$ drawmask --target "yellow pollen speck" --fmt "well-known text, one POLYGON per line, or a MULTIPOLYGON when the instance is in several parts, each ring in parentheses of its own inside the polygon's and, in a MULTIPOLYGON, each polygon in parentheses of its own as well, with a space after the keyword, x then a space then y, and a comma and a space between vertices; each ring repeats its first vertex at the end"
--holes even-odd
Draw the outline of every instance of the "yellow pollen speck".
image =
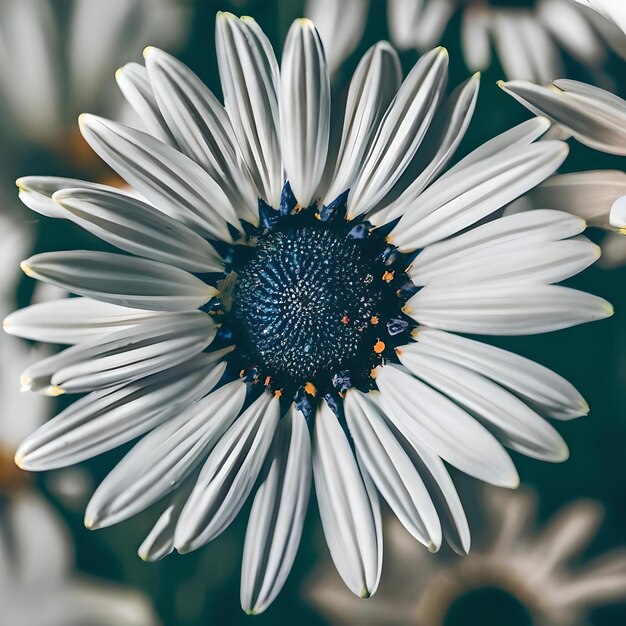
POLYGON ((374 345, 373 349, 376 354, 381 354, 385 349, 385 343, 381 340, 379 339, 374 345))
POLYGON ((25 186, 23 177, 16 179, 15 183, 18 189, 22 191, 28 191, 27 187, 25 186))
POLYGON ((314 23, 308 18, 302 17, 304 18, 300 18, 297 20, 300 25, 304 27, 313 27, 314 23))
POLYGON ((93 527, 95 523, 95 520, 89 518, 85 518, 84 522, 84 526, 88 529, 94 528, 93 527))
POLYGON ((317 390, 315 386, 312 382, 308 382, 304 385, 304 389, 306 393, 312 396, 316 395, 317 390))

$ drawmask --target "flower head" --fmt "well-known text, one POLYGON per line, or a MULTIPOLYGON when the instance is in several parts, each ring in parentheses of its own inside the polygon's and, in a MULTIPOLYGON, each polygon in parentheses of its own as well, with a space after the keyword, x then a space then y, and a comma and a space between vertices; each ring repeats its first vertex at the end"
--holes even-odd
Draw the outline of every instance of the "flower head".
POLYGON ((362 60, 351 83, 340 141, 330 142, 330 80, 321 41, 310 19, 296 20, 288 34, 280 70, 267 38, 253 19, 217 15, 217 49, 224 107, 187 67, 160 50, 146 50, 146 67, 124 66, 117 76, 132 104, 142 112, 150 134, 88 114, 80 119, 82 133, 93 148, 141 197, 88 182, 32 177, 19 180, 21 197, 34 211, 70 220, 128 254, 86 251, 44 253, 21 264, 30 276, 63 286, 80 297, 18 311, 4 322, 9 333, 74 346, 25 370, 21 384, 41 394, 88 393, 22 443, 16 459, 24 469, 41 470, 72 464, 144 435, 98 488, 87 508, 86 525, 94 529, 121 521, 162 500, 164 510, 139 552, 147 560, 196 549, 216 537, 230 524, 257 486, 244 549, 241 600, 247 612, 263 612, 284 584, 298 546, 313 476, 326 538, 340 575, 355 594, 367 597, 376 591, 380 574, 382 546, 378 491, 413 535, 434 552, 445 538, 462 553, 469 549, 469 532, 463 510, 443 461, 497 486, 517 486, 517 472, 501 443, 536 458, 559 462, 568 456, 565 442, 541 416, 567 420, 587 413, 587 404, 568 382, 534 362, 454 333, 501 335, 547 332, 612 314, 605 300, 554 284, 578 272, 598 258, 597 246, 575 237, 586 227, 582 219, 551 210, 489 220, 495 212, 551 175, 568 153, 562 141, 535 141, 549 128, 546 119, 532 120, 489 141, 443 173, 464 134, 474 109, 479 79, 476 75, 446 99, 447 53, 440 48, 425 54, 403 81, 397 55, 387 43, 376 44, 362 60))
POLYGON ((386 527, 389 547, 379 595, 367 604, 360 603, 336 582, 336 573, 328 566, 321 567, 307 586, 307 595, 312 604, 333 623, 349 626, 400 626, 411 623, 421 626, 442 626, 446 624, 494 624, 546 626, 580 626, 586 624, 591 608, 626 599, 626 557, 622 549, 610 551, 581 566, 574 563, 596 534, 602 518, 602 508, 594 501, 577 501, 563 508, 543 528, 535 529, 536 498, 532 492, 499 492, 488 487, 481 498, 485 515, 478 541, 470 555, 461 559, 453 555, 439 555, 435 558, 415 549, 411 538, 396 520, 390 520, 386 527))

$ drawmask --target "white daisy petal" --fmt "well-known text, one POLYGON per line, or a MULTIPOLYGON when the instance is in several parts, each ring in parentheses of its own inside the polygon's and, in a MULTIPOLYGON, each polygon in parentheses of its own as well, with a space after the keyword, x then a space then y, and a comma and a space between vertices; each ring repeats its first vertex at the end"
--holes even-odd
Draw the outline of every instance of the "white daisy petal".
POLYGON ((509 129, 484 143, 474 150, 446 172, 441 178, 444 179, 466 169, 473 164, 483 161, 497 154, 501 154, 506 151, 514 151, 526 147, 546 133, 550 126, 549 120, 544 117, 535 117, 509 129))
MULTIPOLYGON (((402 436, 406 437, 409 445, 403 446, 407 454, 423 479, 433 500, 439 516, 444 538, 454 551, 461 555, 467 555, 470 549, 471 541, 470 531, 467 519, 457 491, 445 465, 441 458, 408 431, 401 434, 398 430, 398 438, 402 443, 402 436)), ((390 422, 390 428, 394 428, 390 422)), ((383 405, 381 410, 385 410, 383 405)))
POLYGON ((203 312, 193 311, 152 318, 135 327, 115 332, 102 338, 74 346, 31 365, 23 373, 21 379, 23 387, 53 395, 64 393, 79 393, 129 382, 166 369, 183 362, 205 349, 214 339, 217 329, 211 318, 203 312))
POLYGON ((324 171, 328 151, 330 124, 330 86, 328 70, 320 37, 311 21, 304 18, 294 22, 290 29, 285 42, 281 66, 280 97, 281 125, 281 146, 286 174, 295 197, 300 205, 306 207, 312 204, 324 171))
POLYGON ((157 562, 173 552, 174 548, 174 538, 175 528, 187 498, 193 486, 194 479, 194 475, 192 472, 177 489, 171 498, 171 500, 157 520, 152 528, 138 549, 138 556, 143 560, 149 562, 157 562))
POLYGON ((54 284, 76 294, 91 297, 100 301, 132 308, 177 311, 197 308, 208 302, 218 291, 184 270, 150 260, 103 252, 81 251, 40 253, 22 262, 21 267, 28 276, 54 284))
POLYGON ((169 315, 169 313, 158 312, 129 308, 86 298, 66 298, 35 304, 12 313, 3 322, 4 331, 12 335, 42 342, 71 345, 99 338, 113 331, 126 329, 137 325, 151 318, 169 315))
POLYGON ((211 393, 153 430, 136 444, 133 448, 109 474, 95 492, 86 509, 85 523, 88 528, 100 528, 109 526, 137 514, 176 488, 205 458, 236 418, 245 400, 246 386, 242 381, 234 381, 211 393))
POLYGON ((568 458, 568 448, 558 433, 545 421, 518 398, 483 376, 454 363, 438 358, 437 352, 420 343, 413 343, 397 349, 398 356, 402 364, 415 375, 467 409, 507 446, 530 457, 546 461, 559 462, 568 458))
POLYGON ((441 123, 444 135, 436 139, 437 151, 417 177, 412 177, 412 181, 399 197, 380 210, 376 210, 368 215, 368 220, 379 227, 401 216, 423 191, 437 176, 445 166, 453 155, 464 136, 474 111, 479 89, 480 77, 477 73, 451 96, 445 118, 441 123))
POLYGON ((361 463, 395 514, 411 534, 432 551, 438 550, 441 543, 441 527, 437 513, 428 491, 419 473, 400 444, 389 429, 377 408, 365 395, 356 390, 349 390, 345 396, 344 405, 347 423, 354 441, 357 455, 361 463))
POLYGON ((494 485, 510 487, 517 487, 519 480, 515 468, 509 456, 493 436, 466 412, 447 398, 415 378, 404 369, 392 364, 379 368, 376 379, 388 417, 401 432, 407 432, 421 441, 450 464, 470 475, 494 485))
POLYGON ((416 337, 420 343, 433 349, 439 357, 452 362, 462 363, 464 367, 483 375, 510 390, 550 417, 556 419, 570 419, 588 414, 589 407, 583 398, 569 382, 549 369, 526 358, 484 343, 431 328, 420 328, 416 337))
POLYGON ((605 300, 596 296, 565 287, 552 285, 519 285, 483 284, 478 285, 447 287, 432 285, 423 288, 407 302, 404 311, 421 324, 444 330, 487 335, 520 335, 544 333, 611 316, 614 308, 605 300))
POLYGON ((158 261, 192 272, 202 273, 211 272, 222 272, 224 268, 222 260, 211 244, 191 229, 139 199, 115 191, 70 189, 55 192, 52 199, 65 210, 71 220, 94 235, 126 252, 158 261))
POLYGON ((271 206, 278 208, 283 182, 282 160, 280 150, 280 126, 278 96, 279 72, 277 63, 269 41, 252 18, 237 19, 233 14, 219 12, 216 21, 216 45, 219 71, 226 108, 229 115, 246 164, 249 169, 260 196, 271 206))
POLYGON ((232 240, 228 226, 240 227, 236 214, 224 192, 200 165, 170 146, 143 132, 96 116, 84 114, 79 117, 80 129, 85 139, 96 153, 126 180, 133 187, 161 211, 211 237, 227 241, 232 240))
POLYGON ((241 606, 248 614, 260 614, 270 605, 281 589, 291 569, 299 544, 308 504, 312 474, 310 438, 306 422, 302 414, 293 405, 280 422, 275 443, 275 449, 269 469, 255 497, 247 527, 242 567, 241 588, 241 606))
POLYGON ((177 148, 177 142, 163 119, 152 88, 146 68, 137 63, 133 62, 125 65, 116 71, 115 76, 117 83, 125 98, 138 115, 148 132, 161 141, 177 148))
POLYGON ((431 0, 426 3, 422 12, 415 24, 413 35, 415 39, 415 46, 422 51, 426 50, 437 44, 441 39, 449 19, 456 9, 456 0, 439 0, 433 1, 431 0))
POLYGON ((470 261, 477 257, 482 259, 494 254, 527 249, 536 250, 546 244, 578 235, 586 229, 586 222, 582 219, 564 212, 545 209, 538 209, 531 215, 527 212, 507 216, 490 221, 462 234, 431 245, 423 249, 413 261, 408 273, 416 285, 424 285, 436 278, 451 274, 450 267, 462 267, 465 261, 470 261))
POLYGON ((384 116, 363 166, 353 185, 348 206, 348 217, 351 219, 370 210, 380 202, 396 183, 417 151, 429 127, 446 86, 448 62, 448 55, 446 49, 438 48, 425 55, 419 60, 406 78, 384 116))
POLYGON ((113 390, 107 389, 91 393, 77 401, 41 427, 20 444, 16 454, 16 461, 21 468, 31 471, 51 470, 75 464, 123 444, 148 431, 174 416, 185 406, 194 402, 208 393, 218 382, 224 371, 224 364, 215 365, 220 358, 220 353, 196 355, 185 363, 164 372, 160 372, 113 390))
POLYGON ((280 416, 279 399, 266 390, 235 422, 217 444, 204 465, 192 492, 181 514, 175 533, 175 547, 182 554, 196 549, 213 539, 227 528, 239 512, 253 488, 269 450, 280 416))
POLYGON ((468 249, 456 259, 447 261, 445 268, 440 266, 438 270, 426 272, 420 271, 419 256, 408 273, 416 285, 434 284, 438 287, 501 281, 508 286, 530 283, 548 284, 562 281, 580 272, 600 258, 600 247, 589 241, 571 240, 542 243, 541 247, 534 246, 521 237, 518 242, 510 243, 508 249, 504 250, 501 246, 494 245, 481 249, 468 249))
POLYGON ((626 156, 626 102, 613 96, 612 99, 602 90, 588 86, 584 95, 571 90, 571 83, 560 84, 568 90, 549 87, 543 87, 522 81, 511 81, 506 83, 500 83, 501 88, 532 111, 548 116, 569 130, 576 139, 592 148, 618 155, 626 156))
POLYGON ((410 207, 389 235, 389 241, 403 251, 411 251, 444 239, 475 223, 518 197, 541 182, 555 171, 567 156, 568 148, 565 143, 557 141, 543 141, 525 147, 497 154, 458 170, 453 176, 449 174, 441 178, 420 196, 414 207, 410 207))
POLYGON ((381 543, 379 514, 375 496, 369 493, 363 476, 337 418, 325 402, 321 402, 316 415, 313 442, 313 467, 317 497, 324 532, 331 556, 340 575, 350 590, 357 596, 368 597, 375 593, 380 579, 381 555, 381 543))
POLYGON ((232 125, 224 107, 207 87, 190 69, 169 54, 155 48, 148 48, 144 53, 147 69, 161 112, 183 153, 201 165, 217 183, 226 195, 235 211, 241 218, 258 225, 257 193, 246 169, 243 165, 232 125))
POLYGON ((28 176, 19 178, 16 182, 19 192, 19 198, 30 209, 45 216, 55 218, 65 218, 69 216, 51 199, 54 193, 67 187, 96 190, 108 190, 112 188, 100 184, 69 178, 46 176, 28 176))
POLYGON ((397 92, 402 80, 402 72, 398 55, 388 43, 383 41, 372 46, 364 56, 357 67, 350 83, 343 125, 343 131, 334 174, 330 188, 326 193, 322 204, 328 204, 352 186, 367 157, 380 123, 397 92))

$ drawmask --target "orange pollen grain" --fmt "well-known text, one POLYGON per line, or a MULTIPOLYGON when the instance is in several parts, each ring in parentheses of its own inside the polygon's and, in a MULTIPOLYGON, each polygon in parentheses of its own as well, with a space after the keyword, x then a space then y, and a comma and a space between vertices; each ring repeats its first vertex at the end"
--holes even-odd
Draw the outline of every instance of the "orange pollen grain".
POLYGON ((315 396, 317 390, 316 389, 315 385, 311 382, 307 382, 304 387, 305 392, 310 395, 315 396))
POLYGON ((370 321, 372 325, 376 325, 379 323, 379 319, 378 316, 372 316, 370 319, 370 321))
POLYGON ((376 354, 381 354, 385 349, 385 343, 379 339, 375 344, 373 349, 376 354))
POLYGON ((394 278, 394 272, 392 271, 385 271, 383 275, 382 276, 382 280, 388 283, 392 281, 394 278))
POLYGON ((271 376, 267 375, 269 376, 266 376, 264 383, 265 386, 268 386, 271 382, 271 376))
POLYGON ((350 321, 350 319, 348 315, 344 315, 341 320, 344 325, 347 325, 350 321))

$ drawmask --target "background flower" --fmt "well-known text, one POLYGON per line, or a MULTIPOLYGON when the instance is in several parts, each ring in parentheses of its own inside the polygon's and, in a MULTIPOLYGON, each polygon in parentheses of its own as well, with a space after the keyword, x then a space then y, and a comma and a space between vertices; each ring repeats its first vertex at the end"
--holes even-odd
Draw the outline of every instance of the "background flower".
POLYGON ((368 603, 358 603, 342 589, 331 566, 320 566, 308 583, 304 592, 309 601, 334 624, 374 626, 403 626, 410 623, 422 626, 440 626, 467 623, 545 626, 583 626, 587 624, 590 612, 596 605, 624 601, 626 597, 626 554, 623 549, 615 549, 582 562, 581 555, 594 538, 602 518, 602 508, 594 501, 575 501, 555 514, 541 529, 536 528, 536 497, 529 490, 510 493, 487 488, 483 491, 481 531, 471 554, 463 559, 451 554, 433 557, 416 548, 410 537, 397 522, 391 521, 385 526, 390 548, 379 594, 368 603))

